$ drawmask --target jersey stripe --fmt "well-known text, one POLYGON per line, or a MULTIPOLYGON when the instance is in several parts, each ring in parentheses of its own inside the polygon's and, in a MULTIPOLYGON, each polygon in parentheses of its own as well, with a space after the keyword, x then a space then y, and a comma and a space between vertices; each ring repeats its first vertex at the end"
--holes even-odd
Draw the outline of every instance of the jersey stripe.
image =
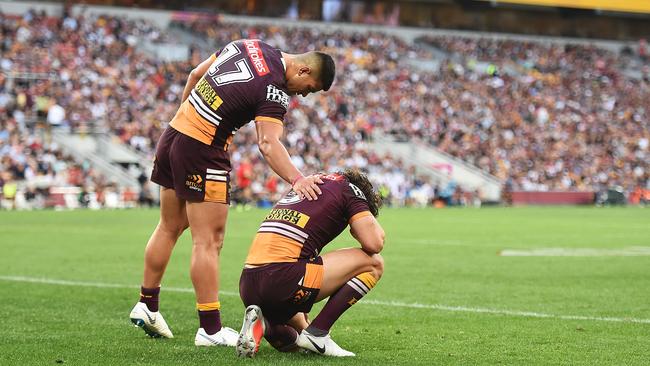
POLYGON ((349 223, 351 224, 353 222, 357 220, 368 216, 372 216, 372 214, 368 211, 362 211, 354 215, 349 219, 349 223))
POLYGON ((303 244, 304 244, 305 240, 306 239, 302 237, 293 233, 279 228, 271 227, 261 227, 258 231, 258 233, 267 232, 275 233, 280 234, 287 237, 295 240, 303 244))
POLYGON ((296 234, 300 235, 306 239, 308 239, 309 235, 301 230, 293 227, 289 225, 277 222, 263 222, 260 227, 276 227, 291 231, 296 234))
POLYGON ((302 244, 294 240, 275 233, 257 233, 254 239, 246 260, 246 264, 253 265, 257 265, 269 263, 286 262, 296 262, 300 255, 302 247, 302 244))
POLYGON ((222 120, 222 117, 221 117, 205 102, 203 100, 199 95, 196 90, 196 89, 191 90, 191 95, 193 95, 196 101, 201 103, 201 106, 204 107, 204 110, 216 119, 220 121, 222 120))
POLYGON ((191 103, 189 98, 184 101, 171 122, 170 121, 170 126, 189 137, 208 145, 212 144, 216 132, 217 126, 200 116, 195 108, 191 103))
POLYGON ((221 181, 225 182, 227 181, 227 177, 219 175, 215 175, 210 174, 206 175, 206 179, 209 180, 221 181))
POLYGON ((220 122, 212 117, 208 115, 202 110, 200 106, 200 102, 195 101, 195 100, 191 94, 190 95, 188 99, 191 104, 199 116, 203 119, 207 121, 216 126, 218 126, 220 122))
POLYGON ((196 94, 194 90, 190 93, 189 100, 195 108, 198 113, 204 118, 214 124, 218 126, 220 123, 221 118, 213 112, 209 110, 209 108, 205 106, 200 98, 196 94))
POLYGON ((256 122, 269 122, 276 123, 282 125, 283 125, 283 121, 279 119, 271 117, 261 116, 256 116, 255 119, 256 122))
POLYGON ((224 170, 220 170, 210 169, 209 168, 205 171, 209 174, 213 174, 224 175, 228 174, 228 171, 224 170))
POLYGON ((192 90, 189 97, 196 103, 196 107, 206 114, 210 116, 214 119, 218 121, 219 121, 223 118, 220 117, 205 104, 202 99, 195 90, 192 90))
POLYGON ((308 288, 317 289, 321 288, 324 271, 323 265, 312 263, 307 263, 305 269, 305 274, 303 278, 303 286, 308 288))

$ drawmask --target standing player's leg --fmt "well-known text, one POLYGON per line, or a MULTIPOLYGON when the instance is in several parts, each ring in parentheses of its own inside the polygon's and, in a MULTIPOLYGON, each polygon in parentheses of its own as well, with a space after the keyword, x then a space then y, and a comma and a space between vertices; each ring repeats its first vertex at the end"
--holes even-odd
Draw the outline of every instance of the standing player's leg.
POLYGON ((145 261, 143 281, 142 287, 147 288, 159 288, 162 278, 176 242, 185 229, 189 226, 186 210, 185 200, 178 198, 173 189, 161 187, 160 200, 160 219, 146 246, 145 253, 145 261))
POLYGON ((187 202, 187 214, 192 235, 193 246, 190 273, 196 296, 200 326, 195 338, 195 344, 203 346, 222 345, 235 346, 239 334, 231 328, 222 327, 220 316, 220 306, 218 294, 219 286, 219 259, 225 233, 225 228, 228 211, 228 205, 223 203, 209 202, 187 202))
POLYGON ((179 237, 188 226, 188 222, 185 207, 185 201, 177 197, 174 190, 162 187, 160 198, 161 205, 159 222, 148 242, 145 251, 145 260, 143 280, 141 291, 140 300, 133 309, 130 315, 131 321, 144 329, 146 333, 153 337, 159 337, 172 338, 173 336, 162 316, 159 312, 159 300, 160 284, 174 247, 179 237))
POLYGON ((370 255, 358 248, 349 248, 330 252, 322 256, 324 270, 322 284, 316 302, 330 297, 327 303, 309 326, 299 336, 297 342, 299 346, 325 355, 340 356, 354 356, 354 353, 343 350, 329 337, 329 331, 334 323, 340 316, 373 288, 382 275, 384 266, 383 258, 378 254, 370 255))

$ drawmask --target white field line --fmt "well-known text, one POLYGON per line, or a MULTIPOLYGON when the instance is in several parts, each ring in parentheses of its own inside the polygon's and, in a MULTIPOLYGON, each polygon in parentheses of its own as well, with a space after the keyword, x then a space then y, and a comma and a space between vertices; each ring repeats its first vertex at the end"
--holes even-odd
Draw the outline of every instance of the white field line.
POLYGON ((627 248, 613 249, 579 248, 544 248, 517 250, 518 249, 506 249, 499 252, 499 256, 523 256, 546 257, 590 257, 613 256, 650 256, 650 247, 625 247, 627 248))
MULTIPOLYGON (((525 311, 506 310, 475 307, 453 306, 434 304, 406 303, 404 302, 362 299, 359 304, 375 305, 406 308, 435 310, 455 312, 461 312, 521 317, 542 318, 568 320, 632 323, 650 324, 650 319, 639 318, 601 317, 573 315, 563 315, 525 311)), ((0 276, 0 281, 22 282, 42 284, 83 287, 109 288, 130 289, 139 289, 139 286, 133 285, 116 284, 96 282, 86 282, 41 278, 18 276, 0 276)), ((189 293, 193 293, 193 289, 189 288, 167 287, 163 287, 163 291, 189 293)), ((238 292, 220 291, 220 295, 231 296, 238 296, 238 292)))
POLYGON ((650 319, 636 318, 600 317, 573 315, 562 315, 524 311, 506 310, 474 307, 452 306, 432 304, 407 303, 392 301, 385 301, 369 300, 363 299, 359 303, 400 307, 426 309, 458 312, 481 313, 485 314, 502 315, 520 317, 545 318, 567 320, 583 320, 590 321, 615 322, 650 324, 650 319))
MULTIPOLYGON (((17 276, 0 276, 0 280, 4 281, 21 282, 44 284, 68 286, 81 287, 111 288, 126 289, 140 289, 140 286, 132 285, 117 284, 94 282, 86 282, 62 280, 45 278, 40 278, 17 276)), ((194 293, 194 290, 190 288, 163 287, 164 291, 190 293, 194 293)), ((238 293, 227 291, 219 291, 219 294, 227 296, 239 296, 238 293)))

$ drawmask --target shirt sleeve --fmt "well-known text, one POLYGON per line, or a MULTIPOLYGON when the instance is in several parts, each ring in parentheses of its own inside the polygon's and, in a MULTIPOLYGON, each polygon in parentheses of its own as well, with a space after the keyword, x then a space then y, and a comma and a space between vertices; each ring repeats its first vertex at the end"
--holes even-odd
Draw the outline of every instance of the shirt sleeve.
POLYGON ((213 63, 219 55, 223 50, 222 48, 220 49, 219 49, 211 55, 211 59, 213 63))
POLYGON ((255 121, 263 121, 274 122, 282 124, 288 107, 289 97, 285 91, 272 84, 267 84, 257 107, 255 115, 255 121))
POLYGON ((344 181, 343 194, 343 199, 345 203, 345 208, 348 224, 360 218, 372 215, 366 198, 362 191, 357 187, 351 183, 344 181))

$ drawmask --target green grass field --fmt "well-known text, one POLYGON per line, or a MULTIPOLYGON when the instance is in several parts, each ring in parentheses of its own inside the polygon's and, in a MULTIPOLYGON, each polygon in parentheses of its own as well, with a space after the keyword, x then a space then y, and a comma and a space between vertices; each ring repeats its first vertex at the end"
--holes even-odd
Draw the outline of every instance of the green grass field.
MULTIPOLYGON (((428 210, 406 209, 386 209, 379 218, 388 235, 383 255, 387 266, 382 280, 366 298, 349 310, 332 329, 333 338, 342 346, 357 353, 356 359, 326 359, 316 355, 280 354, 264 343, 256 359, 237 359, 233 348, 197 348, 192 345, 197 322, 189 273, 190 236, 186 233, 179 242, 162 285, 161 308, 176 337, 171 340, 148 339, 141 330, 131 326, 127 316, 137 298, 143 263, 143 248, 157 221, 157 210, 42 212, 0 212, 0 365, 98 364, 251 365, 315 364, 412 365, 649 365, 650 353, 650 210, 638 208, 492 208, 428 210), (500 256, 501 250, 530 250, 543 248, 563 248, 559 256, 500 256), (587 256, 576 256, 572 249, 592 249, 587 256)), ((222 260, 222 323, 239 330, 243 308, 237 293, 239 275, 250 241, 266 211, 238 212, 231 209, 222 260)), ((353 239, 344 233, 331 247, 354 246, 353 239)))

